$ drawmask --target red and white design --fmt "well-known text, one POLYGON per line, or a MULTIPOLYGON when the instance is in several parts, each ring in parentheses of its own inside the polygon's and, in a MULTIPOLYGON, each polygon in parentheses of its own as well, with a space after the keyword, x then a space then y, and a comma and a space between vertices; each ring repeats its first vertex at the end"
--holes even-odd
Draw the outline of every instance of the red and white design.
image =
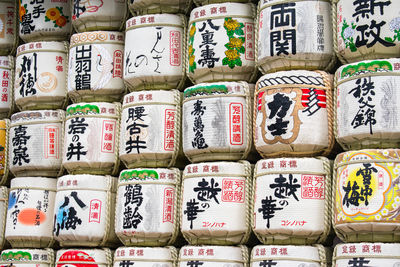
POLYGON ((89 221, 89 222, 93 222, 100 223, 101 213, 101 208, 102 202, 98 199, 94 199, 90 201, 89 221))
POLYGON ((115 134, 116 128, 116 122, 111 120, 104 120, 103 122, 102 133, 101 148, 101 152, 110 153, 114 153, 115 134))
POLYGON ((123 52, 120 50, 116 50, 114 51, 113 60, 113 67, 114 65, 113 73, 113 78, 117 77, 122 78, 122 73, 123 59, 123 52))
POLYGON ((302 91, 302 96, 301 100, 304 107, 310 107, 314 105, 318 105, 321 108, 326 108, 326 93, 324 90, 320 90, 313 88, 308 88, 306 89, 301 89, 302 91))
POLYGON ((174 223, 174 201, 175 195, 174 188, 170 187, 166 188, 165 188, 164 192, 163 215, 163 223, 166 222, 174 223))
POLYGON ((62 72, 64 71, 63 67, 63 63, 64 59, 62 56, 57 56, 55 57, 56 61, 56 71, 58 72, 62 72))
POLYGON ((302 175, 301 182, 301 195, 303 199, 325 199, 325 178, 324 176, 312 175, 302 175))
POLYGON ((180 66, 181 64, 181 33, 178 31, 170 31, 170 65, 173 66, 180 66))
POLYGON ((9 101, 9 89, 11 84, 10 78, 11 74, 10 71, 6 70, 5 69, 2 73, 1 88, 2 88, 1 95, 1 102, 6 103, 9 101))
POLYGON ((255 60, 254 47, 255 43, 254 32, 254 23, 245 23, 245 59, 254 61, 255 60))
POLYGON ((166 109, 165 112, 165 116, 164 135, 164 150, 169 151, 174 151, 174 144, 175 136, 174 132, 175 128, 175 120, 176 110, 174 109, 166 109))
POLYGON ((244 203, 245 197, 245 180, 237 179, 229 179, 225 178, 227 179, 223 179, 222 186, 222 201, 225 202, 244 203))
POLYGON ((229 115, 230 143, 232 145, 243 145, 243 104, 239 103, 231 103, 229 106, 229 115))
POLYGON ((44 140, 45 147, 44 151, 45 153, 44 157, 47 159, 49 158, 53 158, 58 159, 59 157, 59 141, 58 143, 59 135, 59 128, 56 126, 48 126, 43 130, 45 131, 44 140))
POLYGON ((86 252, 77 250, 69 250, 62 254, 58 261, 57 267, 71 266, 80 267, 88 267, 86 266, 94 267, 98 267, 95 260, 90 256, 86 252), (81 263, 76 263, 76 262, 80 262, 81 263))

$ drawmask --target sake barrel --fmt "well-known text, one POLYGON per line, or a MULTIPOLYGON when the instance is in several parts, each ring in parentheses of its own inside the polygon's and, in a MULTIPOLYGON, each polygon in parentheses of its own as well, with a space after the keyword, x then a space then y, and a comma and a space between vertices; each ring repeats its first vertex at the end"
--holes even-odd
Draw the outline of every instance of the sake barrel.
POLYGON ((5 238, 14 248, 23 247, 37 248, 50 247, 54 243, 52 234, 53 224, 53 218, 54 204, 56 192, 56 184, 57 180, 52 178, 36 177, 19 177, 11 180, 8 208, 6 222, 5 238))
POLYGON ((9 191, 7 187, 3 186, 1 186, 0 189, 0 211, 1 217, 4 219, 0 220, 0 249, 2 249, 6 244, 5 234, 6 222, 6 217, 8 205, 8 199, 9 191))
POLYGON ((334 146, 333 121, 332 82, 330 74, 320 71, 314 71, 298 70, 296 71, 284 71, 264 75, 258 81, 256 85, 254 113, 253 121, 254 129, 254 139, 255 147, 262 157, 310 156, 328 155, 334 146))
POLYGON ((0 118, 9 118, 12 112, 13 106, 13 101, 14 79, 14 71, 15 63, 14 57, 10 56, 0 56, 0 80, 1 84, 0 103, 0 118))
POLYGON ((143 167, 168 167, 175 166, 183 161, 183 156, 181 142, 181 95, 179 91, 175 90, 143 91, 135 92, 125 95, 122 108, 119 150, 119 156, 128 168, 143 167))
POLYGON ((169 246, 171 247, 121 247, 116 250, 114 256, 114 267, 118 267, 122 265, 135 266, 135 265, 145 267, 173 267, 177 265, 178 252, 176 248, 169 246))
POLYGON ((246 243, 250 234, 251 207, 250 209, 251 193, 251 165, 246 161, 239 162, 216 162, 192 164, 186 166, 183 173, 183 177, 181 199, 181 231, 186 240, 193 245, 201 244, 224 245, 242 244, 246 243))
POLYGON ((59 242, 62 247, 79 246, 93 247, 100 246, 109 246, 117 244, 117 238, 114 232, 114 226, 116 186, 117 181, 115 177, 108 176, 86 175, 65 175, 57 179, 57 193, 55 198, 54 211, 54 225, 53 234, 55 239, 59 242))
POLYGON ((68 42, 37 42, 20 45, 17 50, 15 72, 15 81, 14 96, 15 102, 20 110, 45 109, 52 109, 65 108, 67 101, 67 63, 68 58, 67 54, 68 42))
POLYGON ((334 35, 334 48, 337 55, 343 63, 349 63, 363 60, 399 57, 400 41, 400 17, 397 11, 400 6, 400 2, 396 1, 387 1, 389 0, 367 3, 360 1, 332 0, 333 7, 334 35))
POLYGON ((98 31, 92 32, 85 32, 72 35, 69 58, 68 83, 68 95, 74 103, 89 101, 104 101, 108 102, 120 100, 125 90, 122 74, 124 46, 124 36, 122 32, 98 31))
POLYGON ((46 249, 12 249, 2 250, 1 255, 0 264, 3 266, 28 267, 50 267, 54 266, 54 251, 48 248, 46 249))
POLYGON ((243 246, 238 246, 236 247, 232 246, 185 246, 180 249, 178 267, 191 266, 214 267, 224 267, 228 266, 233 267, 249 267, 249 252, 247 247, 243 246))
POLYGON ((24 42, 42 41, 49 40, 53 41, 58 40, 67 40, 68 37, 72 29, 71 22, 71 10, 69 1, 61 0, 62 1, 46 0, 37 1, 25 0, 19 0, 19 35, 24 42))
POLYGON ((10 121, 7 119, 3 120, 0 120, 0 185, 4 185, 8 182, 9 170, 9 160, 8 156, 9 152, 9 129, 10 121))
POLYGON ((26 111, 15 113, 11 116, 11 121, 9 133, 9 146, 8 155, 10 167, 10 171, 16 176, 44 176, 53 177, 58 176, 61 171, 63 138, 64 128, 65 111, 61 110, 38 110, 36 111, 26 111))
POLYGON ((333 266, 337 267, 358 266, 391 266, 396 267, 400 266, 400 244, 378 243, 349 243, 347 244, 339 244, 335 247, 334 256, 334 262, 333 266))
POLYGON ((322 158, 278 158, 258 161, 255 168, 253 193, 254 192, 253 216, 252 227, 254 232, 260 241, 265 244, 282 244, 286 245, 293 244, 309 244, 324 243, 331 230, 330 216, 331 202, 331 171, 329 159, 320 157, 322 158))
POLYGON ((71 174, 85 173, 90 174, 117 174, 119 163, 118 154, 119 130, 121 103, 114 103, 94 102, 92 103, 83 103, 73 104, 67 107, 63 161, 63 165, 67 170, 71 174))
POLYGON ((250 3, 255 2, 257 1, 247 0, 193 0, 194 4, 197 6, 202 6, 210 4, 223 3, 231 2, 244 3, 250 3))
POLYGON ((115 231, 120 240, 127 246, 135 245, 144 246, 163 246, 173 244, 179 232, 178 211, 180 180, 180 172, 177 168, 166 169, 162 168, 152 169, 143 169, 141 168, 124 170, 120 173, 118 185, 116 211, 116 220, 115 231))
POLYGON ((125 57, 124 62, 124 79, 130 91, 161 89, 178 89, 182 88, 185 78, 185 66, 183 60, 185 51, 184 46, 184 35, 186 31, 186 19, 183 15, 165 14, 156 14, 134 17, 130 19, 126 23, 125 57))
POLYGON ((331 6, 330 0, 308 0, 304 1, 294 0, 287 1, 283 0, 264 0, 259 2, 258 11, 258 30, 257 35, 256 64, 262 73, 269 73, 284 70, 304 69, 311 70, 329 70, 335 65, 335 57, 333 48, 332 31, 331 6))
POLYGON ((123 26, 127 13, 127 7, 125 1, 123 0, 105 1, 101 0, 93 1, 75 0, 72 4, 72 23, 77 32, 85 32, 99 30, 120 30, 123 26))
POLYGON ((0 3, 0 19, 1 23, 0 34, 0 55, 6 56, 14 53, 18 40, 18 34, 17 21, 18 13, 17 2, 13 0, 5 0, 0 3))
POLYGON ((306 246, 296 246, 290 245, 286 246, 278 245, 260 245, 253 247, 251 254, 250 267, 266 266, 287 267, 293 267, 297 266, 306 267, 324 267, 331 266, 328 262, 327 255, 326 251, 322 245, 306 246))
POLYGON ((220 160, 234 160, 247 159, 252 146, 252 123, 251 119, 252 107, 252 99, 251 95, 254 95, 254 86, 250 85, 245 82, 216 82, 214 83, 202 83, 188 88, 184 91, 183 112, 183 150, 188 159, 193 162, 220 160))
POLYGON ((400 233, 398 230, 400 226, 400 191, 398 190, 400 185, 400 179, 398 175, 400 172, 399 156, 400 150, 395 149, 379 150, 369 150, 351 151, 339 154, 336 158, 335 162, 334 187, 335 196, 333 210, 333 226, 339 238, 347 242, 400 242, 400 233))
POLYGON ((396 92, 397 85, 400 81, 400 59, 380 59, 378 60, 369 60, 345 65, 339 68, 335 75, 335 95, 336 99, 335 104, 336 115, 335 126, 335 136, 337 140, 345 150, 354 150, 366 148, 395 148, 400 147, 399 136, 400 138, 400 130, 399 121, 397 113, 397 106, 400 101, 400 95, 396 92))
POLYGON ((245 81, 250 82, 255 79, 256 70, 255 67, 255 35, 254 26, 255 8, 253 4, 230 3, 223 3, 221 4, 213 4, 207 5, 193 9, 190 16, 188 35, 188 45, 186 57, 186 68, 187 75, 195 84, 204 82, 223 81, 245 81))
POLYGON ((135 16, 136 14, 140 15, 149 14, 168 13, 173 14, 177 13, 186 14, 188 13, 192 6, 192 0, 174 0, 170 1, 160 0, 128 0, 127 2, 131 13, 135 16))
POLYGON ((72 265, 78 267, 90 266, 97 267, 112 267, 112 253, 110 249, 106 248, 96 249, 74 248, 72 249, 62 249, 58 251, 57 250, 55 266, 58 267, 66 267, 72 265))

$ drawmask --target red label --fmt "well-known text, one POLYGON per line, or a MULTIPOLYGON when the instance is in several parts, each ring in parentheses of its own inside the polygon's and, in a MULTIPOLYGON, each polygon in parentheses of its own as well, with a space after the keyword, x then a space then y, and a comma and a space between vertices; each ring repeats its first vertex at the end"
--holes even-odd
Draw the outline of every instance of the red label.
POLYGON ((102 131, 101 150, 101 152, 108 153, 114 153, 115 136, 116 126, 116 122, 112 120, 104 120, 103 122, 102 131))
POLYGON ((303 199, 325 199, 325 178, 324 176, 312 175, 302 175, 302 177, 301 194, 303 199))
POLYGON ((310 89, 302 89, 302 104, 304 107, 308 107, 314 104, 319 106, 321 108, 326 108, 326 93, 324 90, 310 89))
POLYGON ((179 31, 170 31, 170 65, 173 66, 180 66, 181 64, 181 35, 179 31))
POLYGON ((175 118, 176 110, 174 109, 167 109, 166 108, 165 113, 164 138, 164 150, 169 151, 173 151, 174 149, 174 138, 175 130, 174 132, 175 126, 175 118))
POLYGON ((45 134, 44 135, 44 141, 45 147, 44 151, 45 153, 44 157, 47 159, 49 158, 53 158, 57 159, 59 158, 59 154, 58 137, 59 130, 57 126, 46 126, 44 130, 45 134))
POLYGON ((170 187, 169 188, 165 188, 164 192, 163 211, 163 222, 168 222, 173 223, 174 219, 174 188, 170 187))
POLYGON ((102 202, 101 201, 97 199, 94 199, 90 201, 90 207, 89 218, 89 222, 95 222, 100 223, 101 210, 101 206, 102 202))
POLYGON ((122 74, 123 58, 123 53, 121 50, 117 50, 114 52, 113 61, 113 67, 114 65, 113 74, 113 78, 117 77, 122 78, 122 74))
POLYGON ((245 195, 245 181, 240 179, 223 179, 222 186, 222 201, 225 202, 244 203, 245 195))
POLYGON ((255 40, 254 35, 254 23, 245 23, 245 59, 248 60, 254 61, 255 60, 255 56, 254 51, 255 51, 254 44, 255 40))
POLYGON ((229 106, 229 117, 230 123, 229 121, 230 135, 230 144, 233 145, 243 145, 243 105, 240 103, 231 103, 229 106))

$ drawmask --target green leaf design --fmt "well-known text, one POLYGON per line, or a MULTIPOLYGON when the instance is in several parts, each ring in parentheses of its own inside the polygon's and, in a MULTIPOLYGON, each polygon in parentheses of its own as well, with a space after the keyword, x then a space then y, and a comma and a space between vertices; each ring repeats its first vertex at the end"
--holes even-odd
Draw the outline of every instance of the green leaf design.
POLYGON ((235 34, 240 35, 244 35, 244 31, 240 28, 239 28, 235 30, 235 34))
POLYGON ((240 58, 237 58, 235 62, 236 65, 238 66, 242 66, 242 62, 240 58))
POLYGON ((232 48, 229 43, 226 43, 224 46, 229 50, 233 49, 232 48))
POLYGON ((45 15, 45 21, 47 22, 51 20, 46 16, 45 15))
POLYGON ((385 41, 392 43, 395 41, 396 37, 395 35, 393 39, 389 37, 385 37, 385 39, 384 37, 385 41))
POLYGON ((234 61, 229 61, 229 66, 232 70, 235 66, 235 65, 234 61))
POLYGON ((245 52, 245 48, 246 47, 242 46, 238 49, 237 49, 239 53, 240 53, 244 54, 245 52))
POLYGON ((227 65, 229 62, 229 60, 226 56, 224 59, 223 57, 222 63, 223 65, 227 65))

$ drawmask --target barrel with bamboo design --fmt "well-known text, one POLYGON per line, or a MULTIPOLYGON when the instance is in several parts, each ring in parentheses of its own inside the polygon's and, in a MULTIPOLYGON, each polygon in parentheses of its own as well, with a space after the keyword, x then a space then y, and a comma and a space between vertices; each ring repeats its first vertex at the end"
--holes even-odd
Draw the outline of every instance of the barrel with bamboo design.
POLYGON ((0 260, 0 264, 3 266, 28 267, 32 266, 41 267, 54 267, 54 253, 53 249, 49 248, 43 249, 31 249, 15 248, 13 249, 8 249, 1 252, 0 260))

